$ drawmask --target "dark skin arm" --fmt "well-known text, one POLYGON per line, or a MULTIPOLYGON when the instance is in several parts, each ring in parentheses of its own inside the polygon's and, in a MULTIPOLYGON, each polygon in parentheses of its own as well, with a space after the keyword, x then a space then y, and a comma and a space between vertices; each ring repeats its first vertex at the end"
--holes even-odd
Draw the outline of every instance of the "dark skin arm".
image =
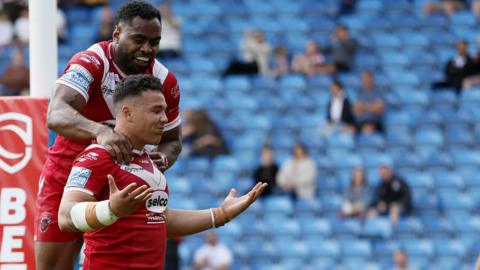
POLYGON ((75 90, 67 86, 60 84, 56 84, 54 94, 49 105, 47 115, 47 123, 49 128, 65 138, 73 140, 89 140, 96 139, 99 144, 103 145, 118 162, 128 164, 131 159, 131 154, 132 146, 129 140, 122 134, 116 132, 112 129, 100 123, 88 119, 81 115, 80 113, 86 104, 86 101, 82 95, 75 90))
POLYGON ((168 131, 163 134, 161 143, 157 146, 157 152, 153 152, 149 154, 150 158, 156 163, 160 170, 164 171, 173 165, 177 159, 182 149, 181 136, 181 127, 180 125, 168 131), (167 158, 167 164, 164 162, 162 157, 167 158))

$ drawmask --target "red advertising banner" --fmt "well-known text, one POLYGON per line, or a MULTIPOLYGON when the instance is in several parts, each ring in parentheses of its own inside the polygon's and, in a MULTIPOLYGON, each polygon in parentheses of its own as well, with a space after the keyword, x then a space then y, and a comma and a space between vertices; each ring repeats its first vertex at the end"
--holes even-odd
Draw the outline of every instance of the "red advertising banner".
POLYGON ((48 102, 46 98, 16 97, 0 97, 0 270, 35 270, 34 247, 34 214, 35 200, 38 189, 38 181, 47 152, 48 132, 46 121, 46 114, 48 102))

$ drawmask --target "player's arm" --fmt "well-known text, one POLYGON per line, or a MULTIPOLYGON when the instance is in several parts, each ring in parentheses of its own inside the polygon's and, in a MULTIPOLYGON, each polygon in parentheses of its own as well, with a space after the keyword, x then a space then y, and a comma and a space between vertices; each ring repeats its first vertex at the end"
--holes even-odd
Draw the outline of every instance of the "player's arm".
POLYGON ((81 232, 94 231, 103 228, 112 224, 122 217, 128 215, 134 211, 147 200, 151 197, 152 189, 144 185, 135 189, 137 183, 131 183, 122 190, 118 190, 113 177, 109 174, 108 179, 110 191, 110 196, 108 200, 98 202, 94 196, 82 191, 73 188, 65 190, 60 204, 58 218, 59 222, 59 226, 62 231, 81 232))
POLYGON ((259 182, 248 193, 240 197, 236 197, 236 191, 232 189, 220 207, 201 210, 180 210, 167 208, 166 213, 166 217, 167 233, 168 237, 186 236, 210 229, 222 226, 243 212, 258 198, 268 184, 259 182))
POLYGON ((130 156, 132 147, 130 142, 124 135, 114 132, 111 128, 99 123, 86 118, 80 113, 86 104, 86 100, 82 94, 76 90, 66 85, 57 83, 55 87, 55 91, 48 108, 47 117, 47 123, 49 128, 64 137, 74 140, 89 140, 96 139, 98 143, 103 145, 116 160, 122 163, 130 163, 130 156))
POLYGON ((158 146, 156 150, 158 152, 153 152, 149 154, 150 158, 159 166, 160 170, 164 171, 170 167, 176 162, 177 158, 180 153, 182 149, 181 134, 181 125, 179 125, 172 129, 165 132, 162 136, 162 141, 158 146))

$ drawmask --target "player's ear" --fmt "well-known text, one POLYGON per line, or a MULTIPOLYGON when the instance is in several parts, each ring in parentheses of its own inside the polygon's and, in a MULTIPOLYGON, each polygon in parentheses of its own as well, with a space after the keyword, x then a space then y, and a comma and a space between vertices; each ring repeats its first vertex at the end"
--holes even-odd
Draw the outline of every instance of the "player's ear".
POLYGON ((120 26, 117 24, 114 28, 113 32, 112 37, 113 42, 118 44, 119 40, 119 38, 121 30, 121 26, 120 26))
POLYGON ((122 105, 122 106, 121 110, 123 115, 125 119, 129 122, 133 121, 132 110, 132 108, 127 105, 122 105))

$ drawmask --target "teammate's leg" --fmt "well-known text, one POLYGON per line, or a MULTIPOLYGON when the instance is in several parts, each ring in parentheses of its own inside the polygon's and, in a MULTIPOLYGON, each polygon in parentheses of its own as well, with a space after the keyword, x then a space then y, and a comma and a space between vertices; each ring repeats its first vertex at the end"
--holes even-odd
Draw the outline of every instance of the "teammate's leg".
POLYGON ((83 243, 82 239, 79 239, 68 242, 35 242, 35 243, 36 270, 70 270, 74 269, 74 264, 77 262, 79 253, 83 243))

